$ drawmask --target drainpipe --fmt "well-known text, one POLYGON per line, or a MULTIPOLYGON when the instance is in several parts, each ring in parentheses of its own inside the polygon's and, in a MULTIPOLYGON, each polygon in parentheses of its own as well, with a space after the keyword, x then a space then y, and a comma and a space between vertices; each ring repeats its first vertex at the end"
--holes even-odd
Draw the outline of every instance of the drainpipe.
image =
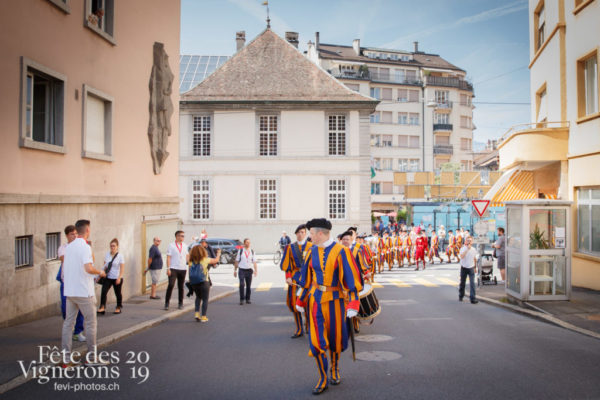
POLYGON ((422 85, 422 171, 425 171, 425 87, 426 86, 422 85))

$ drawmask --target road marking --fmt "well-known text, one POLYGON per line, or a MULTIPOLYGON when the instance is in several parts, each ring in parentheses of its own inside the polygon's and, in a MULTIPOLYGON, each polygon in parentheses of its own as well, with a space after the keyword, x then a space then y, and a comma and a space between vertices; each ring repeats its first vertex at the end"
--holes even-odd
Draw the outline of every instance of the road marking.
POLYGON ((290 322, 294 320, 295 319, 291 316, 266 316, 258 318, 263 322, 272 323, 290 322))
POLYGON ((382 284, 373 282, 372 284, 371 282, 372 287, 375 288, 383 288, 383 285, 382 284))
POLYGON ((269 291, 271 288, 273 284, 272 282, 263 282, 262 284, 261 282, 256 290, 256 291, 260 292, 261 291, 269 291))
POLYGON ((410 321, 430 321, 447 320, 451 320, 454 318, 446 317, 437 317, 439 318, 431 317, 425 317, 421 318, 405 318, 405 320, 410 321))
POLYGON ((453 286, 458 286, 458 282, 455 280, 450 279, 442 277, 435 278, 445 284, 453 286))
POLYGON ((388 282, 398 287, 411 287, 411 285, 404 282, 398 279, 393 279, 388 282))
POLYGON ((429 287, 438 287, 440 286, 436 284, 424 279, 420 278, 415 278, 414 281, 424 286, 429 287))
POLYGON ((367 361, 389 361, 401 358, 403 356, 399 353, 384 351, 366 351, 364 352, 360 352, 356 354, 356 358, 360 360, 367 361))
POLYGON ((366 335, 360 335, 356 336, 355 340, 365 342, 383 342, 393 340, 393 337, 387 335, 375 334, 370 334, 366 335))

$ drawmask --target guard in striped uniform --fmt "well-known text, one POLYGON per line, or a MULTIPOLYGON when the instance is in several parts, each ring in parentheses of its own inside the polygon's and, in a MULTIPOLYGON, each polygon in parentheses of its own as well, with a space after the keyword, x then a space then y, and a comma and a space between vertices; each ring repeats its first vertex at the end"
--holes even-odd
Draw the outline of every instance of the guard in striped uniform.
POLYGON ((458 261, 460 261, 459 252, 459 248, 458 250, 456 239, 454 235, 452 230, 448 230, 448 245, 446 250, 446 254, 448 259, 448 263, 451 263, 451 259, 453 255, 457 258, 458 261))
POLYGON ((388 264, 388 269, 391 271, 394 261, 394 241, 392 237, 388 235, 387 237, 384 233, 384 238, 386 250, 386 255, 385 260, 388 264))
POLYGON ((386 257, 387 247, 386 249, 385 237, 380 237, 378 240, 377 244, 378 260, 378 273, 382 273, 383 270, 386 257))
POLYGON ((303 224, 296 228, 295 233, 297 241, 286 246, 280 265, 281 270, 285 273, 288 290, 286 298, 286 302, 289 310, 293 313, 296 325, 296 330, 294 334, 291 338, 297 338, 303 336, 303 328, 302 313, 296 310, 296 302, 297 298, 296 293, 298 289, 298 282, 300 278, 300 272, 305 256, 308 252, 312 244, 306 240, 307 235, 306 226, 303 224))
POLYGON ((355 263, 349 249, 337 243, 330 238, 331 223, 325 219, 313 219, 306 224, 311 234, 313 245, 308 254, 302 269, 299 283, 301 287, 298 293, 297 308, 300 312, 307 304, 310 316, 310 348, 309 355, 315 358, 320 376, 318 383, 313 390, 313 394, 319 394, 328 388, 327 372, 328 368, 327 350, 329 351, 331 363, 330 378, 329 382, 333 385, 341 383, 338 363, 340 353, 346 349, 348 340, 348 332, 346 318, 352 318, 357 315, 360 304, 358 297, 358 293, 362 288, 358 267, 355 263), (345 297, 349 299, 346 307, 345 297))
POLYGON ((434 256, 440 259, 441 263, 443 261, 439 253, 439 239, 435 230, 432 231, 431 241, 431 245, 429 249, 428 256, 430 264, 434 264, 434 256))

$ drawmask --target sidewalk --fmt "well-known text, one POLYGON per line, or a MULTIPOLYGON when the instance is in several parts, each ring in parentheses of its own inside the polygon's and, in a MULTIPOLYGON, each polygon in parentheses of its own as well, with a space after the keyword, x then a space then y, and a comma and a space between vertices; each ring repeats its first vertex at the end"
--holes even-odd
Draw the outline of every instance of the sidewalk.
MULTIPOLYGON (((600 291, 595 291, 583 288, 573 287, 570 301, 541 301, 523 302, 508 296, 505 292, 504 286, 502 283, 498 285, 485 285, 477 289, 477 295, 480 300, 499 305, 503 305, 516 311, 520 309, 530 315, 564 327, 568 329, 575 327, 581 330, 585 330, 596 334, 595 337, 600 338, 600 291)), ((585 331, 580 333, 588 334, 585 331)))
MULTIPOLYGON (((6 328, 0 329, 0 343, 2 343, 2 352, 0 352, 0 394, 18 384, 25 382, 18 360, 23 360, 26 368, 31 361, 39 358, 39 345, 60 346, 63 319, 59 313, 56 316, 6 328)), ((115 304, 108 304, 106 315, 98 316, 98 332, 97 337, 98 347, 101 348, 125 337, 170 319, 186 314, 193 319, 194 297, 184 299, 184 310, 177 310, 177 291, 175 287, 169 312, 163 310, 164 305, 165 289, 157 291, 162 300, 149 300, 149 294, 133 297, 124 302, 122 315, 113 315, 115 304)), ((215 284, 210 291, 210 302, 220 299, 237 291, 229 286, 215 284)), ((85 342, 73 342, 74 349, 85 349, 85 342)))

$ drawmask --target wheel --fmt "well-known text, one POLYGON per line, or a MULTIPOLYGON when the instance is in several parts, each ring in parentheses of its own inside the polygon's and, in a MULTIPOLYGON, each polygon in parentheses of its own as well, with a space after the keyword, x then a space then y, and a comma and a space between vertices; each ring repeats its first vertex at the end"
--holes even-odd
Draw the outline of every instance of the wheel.
POLYGON ((225 254, 223 254, 220 256, 220 260, 219 260, 221 264, 229 264, 230 262, 229 257, 225 254))
POLYGON ((280 250, 279 250, 275 252, 273 259, 273 261, 275 265, 279 265, 279 264, 281 260, 282 255, 280 250))

